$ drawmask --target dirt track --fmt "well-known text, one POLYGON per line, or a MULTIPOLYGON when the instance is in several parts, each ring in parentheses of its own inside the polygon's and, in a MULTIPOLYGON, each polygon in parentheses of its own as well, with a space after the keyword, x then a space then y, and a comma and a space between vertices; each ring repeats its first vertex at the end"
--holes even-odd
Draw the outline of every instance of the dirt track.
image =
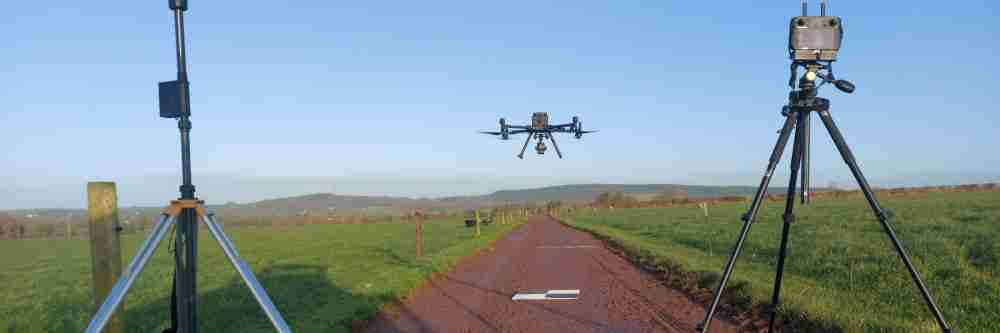
MULTIPOLYGON (((539 217, 519 227, 497 242, 494 249, 465 260, 450 272, 435 279, 409 299, 397 304, 375 318, 364 332, 691 332, 704 315, 704 308, 693 303, 683 294, 657 284, 656 280, 604 247, 602 243, 591 235, 566 227, 551 219, 539 217), (511 301, 514 292, 531 289, 581 289, 578 300, 539 301, 511 301)), ((735 332, 735 327, 718 318, 712 326, 712 332, 735 332)))

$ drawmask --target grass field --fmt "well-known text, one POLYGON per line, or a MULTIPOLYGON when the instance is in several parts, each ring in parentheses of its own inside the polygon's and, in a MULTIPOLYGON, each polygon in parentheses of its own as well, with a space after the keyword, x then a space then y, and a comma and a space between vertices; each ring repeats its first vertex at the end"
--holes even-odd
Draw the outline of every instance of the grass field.
MULTIPOLYGON (((406 295, 435 272, 443 271, 513 228, 514 224, 484 226, 482 237, 474 238, 474 228, 467 228, 457 219, 424 222, 424 259, 414 259, 414 224, 392 223, 357 225, 309 225, 285 229, 263 228, 240 228, 227 231, 295 332, 348 332, 352 324, 370 317, 385 304, 406 295)), ((85 328, 93 307, 88 242, 83 240, 18 240, 0 242, 0 330, 7 332, 80 332, 85 328)), ((199 252, 199 317, 201 328, 206 332, 273 332, 269 322, 209 234, 202 231, 199 252)), ((172 266, 166 239, 125 300, 126 332, 160 332, 167 325, 172 266)), ((145 236, 129 236, 122 239, 125 266, 145 236)))
MULTIPOLYGON (((791 230, 790 247, 782 291, 783 305, 778 315, 801 325, 799 331, 896 332, 940 332, 886 236, 861 196, 840 199, 824 197, 805 207, 796 207, 797 219, 791 230)), ((1000 192, 968 192, 964 193, 920 193, 880 196, 883 206, 895 213, 894 227, 945 316, 957 332, 1000 332, 1000 203, 1000 192)), ((713 204, 707 222, 698 205, 651 209, 624 209, 597 212, 581 210, 564 216, 567 223, 600 235, 620 245, 628 252, 667 270, 695 273, 700 287, 712 289, 736 238, 741 224, 740 218, 750 202, 713 204)), ((766 202, 752 229, 730 284, 755 303, 769 303, 780 237, 782 202, 766 202)))

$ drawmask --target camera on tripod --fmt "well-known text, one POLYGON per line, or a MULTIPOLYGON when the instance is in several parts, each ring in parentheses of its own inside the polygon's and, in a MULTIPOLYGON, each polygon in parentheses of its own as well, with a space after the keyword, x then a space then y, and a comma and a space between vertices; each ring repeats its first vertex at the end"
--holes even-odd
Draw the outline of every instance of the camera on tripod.
POLYGON ((843 34, 841 18, 836 16, 826 16, 826 10, 827 4, 825 0, 821 4, 821 16, 808 16, 807 8, 808 2, 802 1, 802 16, 795 17, 791 20, 789 28, 789 51, 791 59, 796 62, 815 61, 835 61, 841 45, 843 34))

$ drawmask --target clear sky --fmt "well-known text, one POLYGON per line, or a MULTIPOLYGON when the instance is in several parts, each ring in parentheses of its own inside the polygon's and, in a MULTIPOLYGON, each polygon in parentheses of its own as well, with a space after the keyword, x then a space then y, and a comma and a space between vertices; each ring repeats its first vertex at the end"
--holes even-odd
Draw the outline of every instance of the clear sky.
MULTIPOLYGON (((756 185, 782 120, 778 112, 787 95, 787 23, 798 11, 798 1, 344 1, 192 1, 187 22, 192 91, 194 180, 200 196, 215 204, 318 192, 428 196, 484 193, 500 189, 572 183, 662 183, 756 185), (547 111, 555 122, 579 115, 588 129, 602 130, 579 141, 559 136, 565 159, 529 154, 524 161, 514 158, 522 141, 500 141, 474 132, 497 129, 497 117, 525 123, 534 111, 547 111)), ((174 79, 173 24, 165 1, 55 1, 6 2, 0 24, 0 203, 0 209, 22 207, 84 207, 87 180, 119 181, 120 202, 127 205, 162 205, 178 194, 179 148, 176 123, 156 116, 156 82, 174 79)), ((830 12, 843 17, 847 34, 836 73, 859 87, 852 96, 825 88, 833 104, 833 114, 873 184, 884 186, 1000 181, 1000 140, 997 83, 1000 46, 997 2, 971 1, 833 1, 830 12)), ((813 156, 815 184, 851 184, 851 178, 823 130, 815 127, 813 156)), ((776 182, 784 183, 788 164, 783 162, 776 182)))

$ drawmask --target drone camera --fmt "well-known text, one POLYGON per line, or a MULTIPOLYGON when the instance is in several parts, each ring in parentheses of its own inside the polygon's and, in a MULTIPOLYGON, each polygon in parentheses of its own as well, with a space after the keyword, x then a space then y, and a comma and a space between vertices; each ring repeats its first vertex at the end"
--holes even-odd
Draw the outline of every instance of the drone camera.
POLYGON ((803 15, 795 17, 790 21, 789 36, 789 52, 793 61, 835 61, 841 45, 843 34, 842 22, 840 17, 826 15, 826 3, 825 0, 822 4, 822 11, 821 16, 808 16, 805 5, 803 1, 803 15))

